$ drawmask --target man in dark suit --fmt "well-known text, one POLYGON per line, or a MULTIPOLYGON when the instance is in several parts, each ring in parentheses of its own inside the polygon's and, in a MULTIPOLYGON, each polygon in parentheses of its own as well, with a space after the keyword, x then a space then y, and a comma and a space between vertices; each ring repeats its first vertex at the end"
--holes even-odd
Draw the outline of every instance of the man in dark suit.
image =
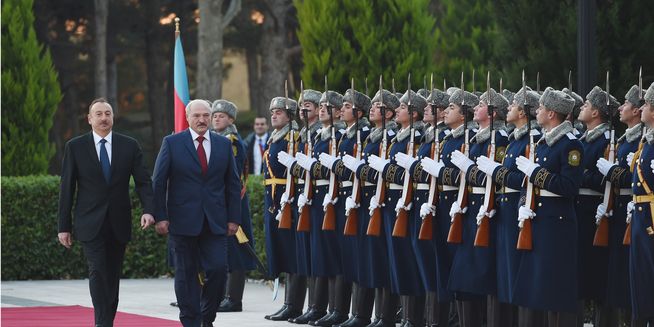
POLYGON ((217 298, 223 295, 227 269, 227 237, 235 234, 240 224, 240 183, 230 140, 208 130, 210 125, 210 104, 204 100, 193 100, 186 106, 186 116, 190 129, 165 137, 156 161, 153 178, 154 202, 157 233, 169 235, 170 248, 175 265, 175 290, 180 312, 180 320, 184 326, 211 326, 215 318, 218 304, 217 298), (206 278, 198 278, 199 271, 204 271, 206 278))
POLYGON ((268 130, 268 126, 266 117, 256 117, 253 126, 254 131, 247 136, 244 141, 245 141, 247 149, 247 164, 248 174, 255 175, 259 175, 263 173, 262 169, 263 165, 263 155, 268 146, 267 143, 269 135, 268 130))
POLYGON ((93 101, 89 108, 88 121, 92 128, 92 132, 71 139, 66 145, 62 168, 59 207, 58 237, 61 244, 67 248, 72 247, 72 221, 71 210, 74 211, 75 221, 74 232, 76 237, 82 244, 89 268, 89 286, 95 314, 95 326, 112 326, 118 303, 119 283, 126 243, 131 239, 131 208, 129 194, 130 177, 134 178, 137 192, 140 198, 144 213, 141 218, 141 227, 145 229, 154 223, 152 203, 152 193, 150 176, 142 163, 142 151, 137 141, 129 137, 112 132, 113 120, 113 109, 105 99, 100 98, 93 101))

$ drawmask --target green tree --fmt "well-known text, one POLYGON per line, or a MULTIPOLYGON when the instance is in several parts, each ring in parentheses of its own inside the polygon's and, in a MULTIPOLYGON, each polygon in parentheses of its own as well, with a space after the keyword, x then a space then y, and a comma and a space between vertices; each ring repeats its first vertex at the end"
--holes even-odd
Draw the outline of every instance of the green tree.
POLYGON ((306 87, 322 90, 325 74, 328 78, 329 89, 343 91, 350 87, 350 78, 354 78, 357 90, 364 90, 363 79, 368 78, 369 94, 373 94, 378 87, 378 78, 381 73, 384 77, 384 88, 391 89, 391 78, 395 78, 398 91, 406 90, 406 77, 411 72, 413 89, 423 86, 423 76, 431 71, 433 66, 431 58, 435 47, 433 30, 436 21, 427 11, 429 0, 404 1, 400 0, 381 0, 377 1, 365 0, 348 1, 294 0, 300 27, 297 34, 302 47, 304 64, 301 75, 306 87))
POLYGON ((1 91, 2 99, 2 175, 19 175, 42 174, 47 172, 49 160, 54 155, 54 146, 49 140, 49 131, 53 123, 53 117, 62 95, 57 80, 57 74, 53 66, 50 54, 37 40, 33 25, 32 0, 8 0, 3 2, 1 11, 2 49, 1 91))
MULTIPOLYGON (((435 14, 441 18, 437 23, 435 34, 436 42, 436 51, 434 55, 436 77, 446 78, 449 86, 455 86, 460 87, 460 80, 461 72, 464 72, 464 81, 466 85, 466 90, 472 91, 472 70, 476 71, 474 90, 482 91, 486 90, 485 72, 490 69, 493 58, 493 51, 497 38, 496 18, 492 14, 492 1, 486 0, 442 0, 435 14)), ((491 77, 495 80, 500 78, 493 72, 491 77)))

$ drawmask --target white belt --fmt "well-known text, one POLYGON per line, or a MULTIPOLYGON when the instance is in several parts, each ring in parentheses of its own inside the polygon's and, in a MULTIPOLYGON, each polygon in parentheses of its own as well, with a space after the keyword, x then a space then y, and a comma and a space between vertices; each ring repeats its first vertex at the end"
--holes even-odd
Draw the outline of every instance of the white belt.
POLYGON ((341 183, 341 187, 351 187, 353 186, 353 182, 349 181, 342 181, 341 183))
POLYGON ((417 190, 429 190, 430 185, 426 183, 418 183, 416 187, 417 190))
POLYGON ((580 190, 579 188, 579 195, 597 196, 602 196, 603 194, 594 190, 585 188, 581 188, 580 190))
POLYGON ((392 190, 401 190, 403 189, 403 185, 391 183, 389 185, 389 189, 392 190))
POLYGON ((631 188, 621 188, 619 191, 619 195, 629 195, 629 196, 633 195, 633 192, 631 188))
POLYGON ((546 190, 541 189, 540 191, 539 189, 539 196, 546 197, 561 197, 561 195, 556 194, 546 190))
POLYGON ((322 186, 329 185, 329 180, 326 180, 322 179, 320 180, 316 180, 315 183, 316 186, 322 186))
POLYGON ((504 194, 513 193, 518 193, 521 191, 519 190, 514 189, 506 187, 505 187, 502 189, 502 193, 504 194))
POLYGON ((454 186, 446 185, 441 185, 442 187, 442 191, 458 191, 458 187, 454 186))
POLYGON ((362 187, 376 186, 376 183, 366 182, 368 181, 364 181, 359 183, 364 183, 362 185, 364 186, 362 187))
POLYGON ((485 194, 486 192, 486 191, 485 187, 472 187, 472 194, 485 194))
POLYGON ((298 184, 305 184, 305 183, 304 179, 298 179, 297 185, 298 184))

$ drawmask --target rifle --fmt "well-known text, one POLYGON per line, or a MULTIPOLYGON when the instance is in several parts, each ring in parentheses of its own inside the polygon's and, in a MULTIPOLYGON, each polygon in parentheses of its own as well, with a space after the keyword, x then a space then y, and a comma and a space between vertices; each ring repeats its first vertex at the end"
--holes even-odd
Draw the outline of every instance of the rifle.
MULTIPOLYGON (((606 179, 605 186, 604 195, 602 204, 606 207, 606 213, 600 219, 594 236, 593 245, 600 247, 607 247, 609 235, 608 214, 612 209, 613 205, 613 199, 612 184, 609 179, 606 179)), ((615 131, 612 122, 612 118, 610 104, 609 81, 609 71, 607 71, 606 78, 606 102, 609 115, 608 124, 609 122, 610 138, 610 143, 607 149, 606 159, 611 163, 615 163, 615 131)))
MULTIPOLYGON (((400 200, 403 206, 398 212, 395 224, 393 229, 392 236, 397 237, 406 237, 408 228, 408 211, 407 207, 411 205, 412 199, 412 177, 408 169, 405 172, 402 194, 400 200)), ((408 88, 407 92, 408 96, 408 101, 407 105, 409 114, 409 132, 410 134, 406 152, 410 156, 414 157, 415 131, 413 124, 413 115, 411 85, 410 80, 411 76, 409 72, 408 77, 408 88)))
MULTIPOLYGON (((367 235, 372 236, 380 236, 381 230, 382 208, 385 196, 384 179, 382 173, 378 173, 375 197, 378 201, 378 206, 370 212, 370 216, 371 216, 367 230, 367 235)), ((387 137, 385 111, 385 107, 383 99, 382 77, 380 74, 379 83, 380 103, 380 108, 382 123, 382 141, 380 145, 379 155, 382 159, 386 159, 387 153, 387 137)))
MULTIPOLYGON (((453 218, 448 235, 447 242, 458 244, 462 242, 463 226, 463 213, 457 212, 453 218)), ((463 94, 463 98, 461 106, 461 109, 464 116, 464 143, 462 146, 462 152, 467 158, 469 155, 469 135, 467 113, 467 106, 465 103, 465 88, 463 80, 463 71, 461 77, 461 89, 463 94)), ((467 205, 467 197, 468 195, 466 181, 466 172, 460 170, 459 181, 459 187, 457 197, 457 201, 462 209, 467 205)))
MULTIPOLYGON (((311 173, 308 169, 305 173, 303 194, 308 201, 303 206, 298 208, 299 215, 297 227, 297 231, 302 232, 310 232, 310 227, 311 215, 310 210, 311 200, 313 193, 311 178, 311 173)), ((304 117, 307 141, 304 151, 307 156, 311 156, 313 149, 310 126, 310 123, 308 119, 308 110, 302 109, 302 113, 304 117)), ((300 82, 301 90, 300 94, 302 97, 303 91, 303 81, 300 82)), ((302 101, 298 101, 301 109, 302 107, 302 101)))
MULTIPOLYGON (((494 186, 492 174, 487 174, 485 181, 485 190, 484 203, 483 205, 486 211, 478 227, 474 242, 474 246, 481 247, 488 247, 490 235, 490 221, 489 223, 490 213, 494 207, 494 186)), ((495 134, 493 130, 494 120, 493 122, 494 107, 492 103, 490 83, 490 74, 488 71, 487 76, 487 91, 488 101, 487 106, 490 119, 489 132, 490 130, 490 144, 487 155, 490 160, 495 160, 495 153, 496 145, 495 134)))
MULTIPOLYGON (((639 72, 639 82, 638 86, 639 90, 639 102, 638 104, 639 108, 643 106, 645 102, 644 99, 642 89, 642 67, 641 65, 639 72)), ((623 245, 630 245, 631 243, 631 223, 627 224, 627 225, 623 239, 623 245)), ((645 137, 643 136, 647 133, 645 133, 645 127, 643 123, 642 127, 641 136, 645 137)), ((627 164, 630 166, 633 164, 631 162, 627 164)))
MULTIPOLYGON (((283 229, 290 229, 292 224, 292 209, 290 204, 294 196, 294 179, 291 171, 291 167, 287 167, 285 192, 287 192, 289 201, 281 204, 281 217, 279 221, 278 228, 283 229)), ((295 157, 296 144, 295 146, 295 136, 293 126, 293 119, 292 115, 289 111, 289 105, 287 80, 285 82, 285 108, 290 117, 289 116, 290 131, 289 129, 290 139, 288 145, 288 153, 295 157)))
MULTIPOLYGON (((353 151, 357 160, 361 160, 362 150, 361 135, 359 127, 359 119, 357 110, 354 99, 355 94, 354 85, 354 78, 351 79, 352 101, 352 111, 355 118, 356 138, 356 142, 353 151)), ((351 236, 357 236, 358 215, 357 208, 355 207, 345 211, 346 219, 344 231, 344 235, 351 236)), ((360 183, 355 171, 351 196, 357 205, 357 207, 360 201, 360 183)))
MULTIPOLYGON (((529 135, 529 144, 526 150, 526 155, 532 164, 535 160, 535 144, 531 131, 530 106, 527 101, 527 93, 524 70, 522 71, 522 82, 523 86, 522 90, 524 93, 524 100, 523 107, 527 114, 527 127, 529 135)), ((532 250, 533 248, 532 230, 531 219, 527 219, 519 223, 520 230, 517 243, 517 249, 524 250, 532 250)), ((532 182, 530 182, 528 177, 525 177, 527 181, 526 197, 525 204, 529 209, 533 210, 535 202, 534 193, 534 186, 532 182)))
MULTIPOLYGON (((329 189, 328 194, 326 196, 331 200, 325 209, 325 213, 323 221, 322 230, 329 230, 327 231, 335 230, 336 224, 334 202, 334 200, 337 196, 337 184, 336 175, 333 171, 330 172, 329 189)), ((333 109, 328 100, 326 106, 330 119, 330 123, 331 137, 329 147, 330 145, 330 156, 337 156, 337 139, 336 141, 333 113, 333 109)), ((325 76, 325 93, 327 94, 328 90, 327 83, 327 76, 325 76)))
MULTIPOLYGON (((437 108, 435 107, 435 103, 432 103, 432 113, 434 117, 433 127, 434 141, 431 147, 430 156, 433 160, 438 160, 440 155, 440 147, 437 116, 437 108)), ((423 218, 418 237, 419 240, 431 240, 433 237, 433 214, 429 213, 423 218)), ((435 206, 438 198, 438 191, 437 178, 433 176, 430 176, 430 185, 427 203, 432 206, 435 206)), ((433 74, 432 72, 430 83, 430 91, 433 92, 433 74)))

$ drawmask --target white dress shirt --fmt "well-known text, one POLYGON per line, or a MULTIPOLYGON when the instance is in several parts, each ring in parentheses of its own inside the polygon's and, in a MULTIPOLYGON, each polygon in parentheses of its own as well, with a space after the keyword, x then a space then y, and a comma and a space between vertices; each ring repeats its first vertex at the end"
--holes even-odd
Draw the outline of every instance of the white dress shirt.
MULTIPOLYGON (((209 161, 211 153, 210 132, 206 131, 203 136, 204 136, 203 145, 207 160, 207 165, 209 161)), ((189 128, 189 130, 191 134, 196 151, 198 149, 199 143, 197 139, 200 135, 193 130, 193 129, 189 128)))
POLYGON ((260 175, 262 171, 263 154, 262 153, 261 148, 265 146, 268 136, 268 132, 262 135, 263 136, 254 135, 255 139, 254 141, 255 143, 253 147, 253 175, 260 175))
POLYGON ((104 138, 99 135, 94 131, 92 133, 94 139, 94 143, 98 160, 100 160, 100 151, 101 145, 100 141, 104 139, 106 140, 105 147, 108 155, 109 161, 110 165, 111 164, 112 158, 112 131, 110 131, 108 135, 104 138))

